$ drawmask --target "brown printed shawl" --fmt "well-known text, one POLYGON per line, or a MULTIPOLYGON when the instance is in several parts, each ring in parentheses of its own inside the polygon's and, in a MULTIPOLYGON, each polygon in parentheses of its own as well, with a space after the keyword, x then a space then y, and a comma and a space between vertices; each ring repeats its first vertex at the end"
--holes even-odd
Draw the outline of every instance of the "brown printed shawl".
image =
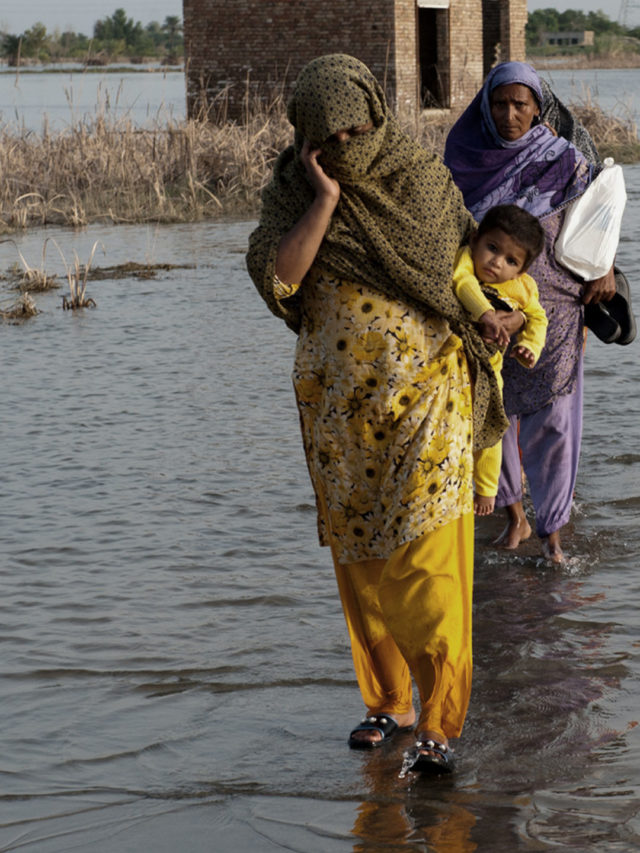
POLYGON ((300 72, 287 112, 295 130, 295 142, 278 157, 270 184, 263 191, 260 224, 250 237, 247 264, 251 277, 270 310, 297 332, 301 323, 297 296, 278 302, 274 294, 275 263, 280 239, 295 225, 313 201, 314 194, 299 156, 305 138, 323 151, 320 162, 326 172, 340 182, 341 196, 315 262, 330 274, 357 283, 363 283, 429 313, 443 316, 462 340, 474 385, 474 431, 476 447, 491 446, 500 438, 507 424, 495 375, 489 363, 490 352, 454 294, 451 283, 455 255, 474 225, 450 173, 437 155, 428 152, 400 131, 388 108, 381 87, 366 66, 353 57, 335 53, 315 59, 300 72), (340 143, 329 138, 340 129, 362 126, 372 120, 373 130, 340 143))

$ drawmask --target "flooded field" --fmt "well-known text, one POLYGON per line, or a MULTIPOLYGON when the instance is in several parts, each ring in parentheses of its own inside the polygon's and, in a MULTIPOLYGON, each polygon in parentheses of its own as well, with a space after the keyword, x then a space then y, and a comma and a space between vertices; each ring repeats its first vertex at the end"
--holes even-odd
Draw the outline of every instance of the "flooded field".
MULTIPOLYGON (((468 724, 457 747, 460 771, 452 781, 397 778, 408 737, 373 755, 351 752, 345 737, 362 712, 328 554, 316 544, 314 513, 290 382, 295 337, 267 313, 244 272, 244 250, 251 221, 164 227, 95 226, 84 231, 32 231, 15 240, 26 259, 37 265, 46 236, 55 236, 65 257, 86 260, 98 239, 95 265, 113 266, 129 262, 177 265, 147 280, 134 277, 90 282, 87 291, 98 307, 63 313, 61 290, 35 296, 41 313, 23 325, 2 325, 4 381, 0 503, 3 531, 0 639, 3 647, 0 846, 4 851, 257 850, 335 851, 420 849, 429 851, 626 850, 640 846, 638 712, 640 671, 638 621, 640 374, 636 343, 627 349, 590 342, 587 355, 585 440, 574 522, 565 544, 573 559, 562 572, 543 566, 533 545, 517 556, 498 554, 487 544, 499 520, 479 525, 475 615, 475 682, 468 724)), ((626 169, 630 199, 619 263, 631 273, 639 266, 640 170, 626 169)), ((0 244, 0 270, 17 260, 14 244, 0 244)), ((52 271, 64 272, 60 259, 48 251, 52 271)))

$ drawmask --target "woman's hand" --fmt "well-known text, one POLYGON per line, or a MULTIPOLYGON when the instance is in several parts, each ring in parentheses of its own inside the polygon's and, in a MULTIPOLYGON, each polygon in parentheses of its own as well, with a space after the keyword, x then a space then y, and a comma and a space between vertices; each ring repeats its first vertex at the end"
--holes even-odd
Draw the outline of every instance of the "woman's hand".
POLYGON ((592 281, 585 283, 583 291, 582 300, 583 304, 597 303, 604 301, 608 301, 616 294, 616 287, 613 267, 606 275, 592 281))
POLYGON ((280 281, 286 284, 301 284, 314 261, 323 240, 340 197, 340 186, 338 182, 327 175, 318 161, 322 149, 311 149, 310 143, 305 139, 300 157, 316 195, 311 205, 296 224, 281 239, 277 252, 275 272, 280 281))
POLYGON ((505 311, 499 310, 495 313, 510 337, 511 337, 522 329, 525 324, 526 320, 525 316, 522 311, 517 310, 511 311, 505 311))
POLYGON ((506 347, 509 343, 510 337, 506 329, 494 310, 488 310, 479 318, 478 323, 479 330, 482 337, 486 342, 494 342, 501 347, 506 347))
POLYGON ((301 152, 301 160, 305 168, 311 184, 316 193, 316 196, 335 202, 334 207, 336 206, 340 196, 340 186, 338 181, 328 176, 318 161, 319 156, 323 153, 321 149, 312 149, 309 141, 305 139, 301 152))

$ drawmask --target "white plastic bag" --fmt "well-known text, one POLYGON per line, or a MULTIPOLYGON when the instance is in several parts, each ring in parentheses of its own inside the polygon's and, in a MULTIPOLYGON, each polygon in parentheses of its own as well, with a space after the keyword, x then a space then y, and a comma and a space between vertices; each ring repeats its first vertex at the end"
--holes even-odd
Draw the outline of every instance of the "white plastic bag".
POLYGON ((621 222, 627 198, 622 168, 614 163, 612 157, 604 160, 604 168, 592 182, 584 193, 573 202, 567 210, 562 228, 555 245, 555 256, 557 261, 587 282, 605 275, 612 267, 619 240, 621 222))

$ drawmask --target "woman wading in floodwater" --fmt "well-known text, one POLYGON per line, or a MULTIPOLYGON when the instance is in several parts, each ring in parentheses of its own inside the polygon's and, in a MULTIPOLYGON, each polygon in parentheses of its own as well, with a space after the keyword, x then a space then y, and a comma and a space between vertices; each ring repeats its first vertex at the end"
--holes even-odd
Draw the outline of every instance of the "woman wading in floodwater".
POLYGON ((514 203, 538 217, 546 233, 545 249, 528 270, 538 285, 540 299, 549 321, 545 346, 533 370, 522 368, 514 359, 506 358, 503 372, 505 404, 511 425, 503 441, 502 470, 496 505, 506 507, 508 523, 501 540, 504 547, 515 549, 532 531, 524 511, 521 463, 526 473, 536 514, 536 528, 545 557, 556 564, 565 561, 559 534, 570 517, 581 446, 584 325, 583 304, 607 301, 616 293, 613 269, 604 277, 584 283, 556 261, 554 248, 564 220, 567 203, 582 194, 596 174, 599 161, 588 134, 557 101, 531 66, 518 61, 498 64, 487 77, 484 86, 454 126, 447 139, 445 159, 473 215, 480 220, 488 208, 497 204, 514 203), (544 125, 547 116, 571 136, 576 145, 544 125))
POLYGON ((454 765, 448 739, 460 736, 471 690, 471 615, 473 548, 472 444, 485 445, 496 442, 507 425, 488 351, 452 292, 453 258, 474 224, 444 164, 401 133, 371 72, 355 58, 338 54, 316 58, 301 71, 288 109, 296 140, 277 160, 272 181, 265 191, 259 228, 251 235, 247 264, 253 280, 271 310, 299 335, 293 376, 306 455, 317 502, 321 543, 331 547, 357 678, 368 715, 349 735, 352 748, 373 748, 387 741, 399 728, 416 727, 415 769, 448 773, 454 765), (419 689, 421 707, 417 718, 412 702, 412 675, 419 689))

